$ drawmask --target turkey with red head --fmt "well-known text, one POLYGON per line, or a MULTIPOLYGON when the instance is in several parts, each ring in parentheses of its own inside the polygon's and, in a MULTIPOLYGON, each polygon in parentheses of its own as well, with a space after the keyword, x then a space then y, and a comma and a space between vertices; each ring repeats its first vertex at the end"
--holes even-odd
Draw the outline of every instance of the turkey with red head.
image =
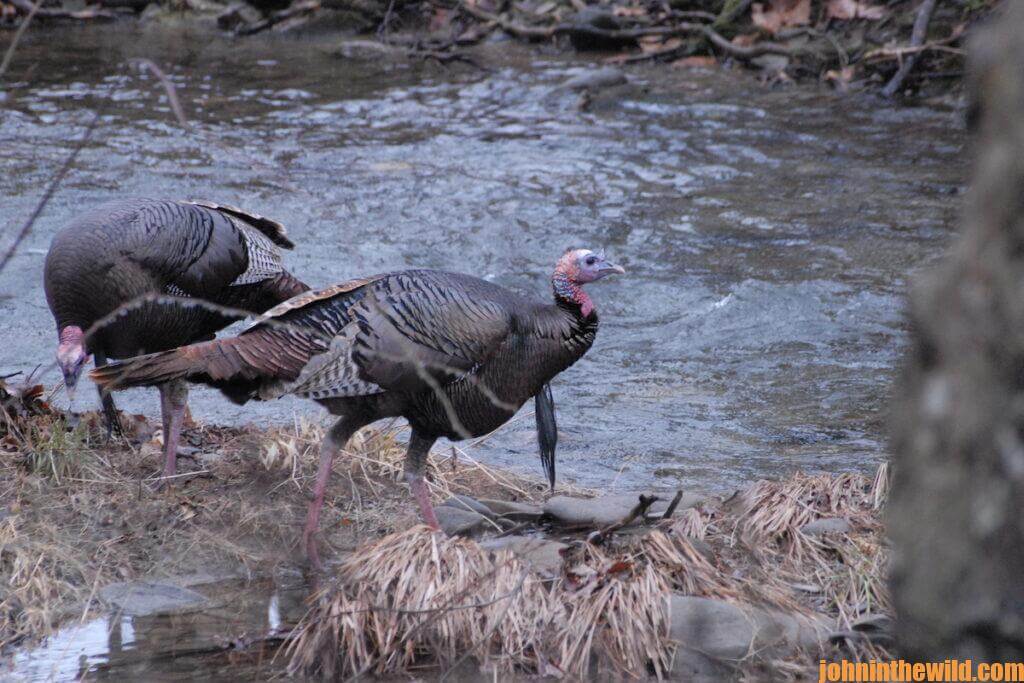
MULTIPOLYGON (((233 207, 206 202, 139 199, 125 199, 107 203, 83 213, 54 237, 45 261, 44 282, 47 301, 55 319, 59 338, 57 357, 70 399, 90 354, 99 368, 112 358, 124 358, 173 348, 214 337, 213 333, 240 318, 194 304, 199 299, 230 308, 260 313, 309 289, 284 269, 279 249, 294 247, 279 223, 233 207), (161 299, 125 307, 130 302, 148 295, 161 299), (92 326, 110 316, 110 320, 91 331, 92 326), (171 299, 192 298, 193 304, 171 299)), ((186 407, 188 385, 178 378, 159 383, 164 435, 164 477, 175 474, 177 443, 186 407)), ((117 423, 116 409, 110 394, 99 390, 109 432, 117 423)))
POLYGON ((106 391, 189 379, 217 387, 235 401, 265 400, 291 394, 316 400, 339 418, 322 441, 318 473, 303 536, 303 546, 314 567, 320 564, 314 537, 334 456, 358 429, 382 418, 401 416, 409 420, 411 432, 405 464, 406 476, 425 523, 436 529, 438 525, 423 477, 428 451, 439 436, 455 440, 487 434, 506 422, 530 397, 537 397, 542 452, 552 485, 554 475, 553 446, 553 411, 546 383, 582 357, 593 343, 599 323, 593 303, 581 286, 625 270, 589 249, 570 249, 559 259, 552 277, 554 303, 545 304, 476 277, 434 270, 410 270, 366 277, 300 295, 272 309, 242 334, 111 364, 93 371, 92 376, 106 391))

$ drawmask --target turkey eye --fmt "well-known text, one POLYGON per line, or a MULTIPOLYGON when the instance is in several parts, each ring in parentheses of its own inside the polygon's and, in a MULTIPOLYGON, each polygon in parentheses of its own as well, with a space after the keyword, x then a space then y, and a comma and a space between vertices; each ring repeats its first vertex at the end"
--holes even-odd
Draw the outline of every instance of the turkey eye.
POLYGON ((596 258, 593 256, 589 256, 585 261, 587 265, 594 265, 596 262, 596 258))

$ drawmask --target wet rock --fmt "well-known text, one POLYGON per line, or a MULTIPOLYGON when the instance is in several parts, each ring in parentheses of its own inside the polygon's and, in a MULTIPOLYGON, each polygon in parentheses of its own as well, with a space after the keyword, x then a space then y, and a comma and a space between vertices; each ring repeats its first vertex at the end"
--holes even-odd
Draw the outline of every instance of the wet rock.
POLYGON ((847 534, 853 532, 853 527, 847 519, 843 518, 821 518, 803 525, 799 530, 806 535, 820 535, 828 533, 841 534, 847 534))
POLYGON ((406 55, 401 51, 377 41, 359 40, 342 40, 338 45, 330 50, 331 56, 358 61, 373 61, 383 59, 390 60, 405 59, 406 55))
POLYGON ((532 566, 536 571, 549 576, 556 576, 560 574, 563 562, 561 551, 568 547, 566 544, 541 538, 514 535, 501 538, 493 539, 479 543, 482 548, 494 551, 509 550, 518 557, 532 566))
POLYGON ((486 517, 477 512, 444 505, 435 508, 435 512, 442 530, 449 536, 468 536, 478 533, 492 525, 486 517))
POLYGON ((222 12, 216 16, 217 27, 222 30, 229 31, 234 31, 240 27, 255 24, 263 19, 261 12, 251 5, 245 2, 237 2, 231 4, 222 12))
MULTIPOLYGON (((563 524, 574 526, 587 526, 602 527, 619 521, 628 515, 637 504, 640 493, 627 493, 588 499, 565 496, 555 496, 548 500, 543 509, 545 513, 563 524)), ((661 517, 669 505, 672 496, 659 493, 659 500, 648 509, 648 517, 661 517)), ((701 495, 691 494, 684 494, 675 512, 697 505, 704 499, 701 495)))
POLYGON ((133 616, 145 616, 198 608, 208 601, 203 595, 187 588, 167 583, 139 581, 110 584, 99 591, 100 598, 110 606, 125 614, 133 616))
POLYGON ((486 505, 469 496, 463 495, 457 495, 449 498, 440 505, 455 508, 459 510, 475 512, 486 517, 491 518, 495 516, 491 509, 486 505))
POLYGON ((487 507, 494 515, 518 522, 531 521, 539 518, 543 513, 543 509, 539 506, 525 503, 488 499, 483 499, 479 502, 487 507))
POLYGON ((613 50, 637 44, 635 38, 610 36, 606 32, 620 30, 622 26, 620 19, 609 10, 592 6, 588 6, 571 16, 568 21, 572 28, 568 35, 571 43, 576 50, 613 50))
POLYGON ((588 70, 569 78, 559 86, 559 89, 579 92, 584 90, 596 91, 627 83, 628 79, 623 71, 613 67, 605 67, 600 69, 588 70))
POLYGON ((620 520, 628 514, 637 503, 637 497, 630 495, 617 495, 588 499, 565 496, 554 496, 546 502, 543 508, 544 512, 559 522, 567 525, 590 526, 606 526, 620 520))
POLYGON ((740 607, 723 601, 700 597, 673 595, 671 599, 671 638, 680 644, 676 657, 674 672, 681 676, 686 672, 698 679, 722 674, 722 667, 732 667, 741 659, 755 652, 762 655, 781 656, 798 648, 817 649, 828 632, 825 616, 813 621, 801 619, 783 612, 740 607))

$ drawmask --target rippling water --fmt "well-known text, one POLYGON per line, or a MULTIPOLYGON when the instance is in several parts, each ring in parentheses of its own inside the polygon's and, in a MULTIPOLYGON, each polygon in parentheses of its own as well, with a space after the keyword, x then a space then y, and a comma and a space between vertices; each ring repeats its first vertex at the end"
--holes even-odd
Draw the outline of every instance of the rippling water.
MULTIPOLYGON (((0 375, 44 365, 47 383, 60 379, 51 365, 56 339, 41 287, 42 260, 51 235, 80 208, 120 195, 208 198, 249 208, 284 222, 300 246, 286 257, 291 268, 314 286, 385 270, 421 266, 466 272, 548 298, 548 276, 557 256, 569 245, 601 246, 630 272, 592 287, 603 324, 592 352, 553 382, 559 419, 561 475, 587 485, 677 485, 717 490, 795 469, 840 470, 871 468, 884 454, 884 405, 905 332, 900 313, 908 273, 936 258, 952 239, 964 176, 962 124, 954 111, 898 109, 813 88, 766 89, 745 74, 644 68, 629 71, 631 83, 598 95, 588 111, 576 108, 577 96, 553 89, 582 64, 500 43, 478 55, 493 71, 377 59, 362 61, 331 56, 330 40, 269 37, 237 42, 197 31, 107 28, 31 32, 18 52, 0 101, 0 245, 7 244, 101 101, 111 100, 98 129, 0 283, 0 375), (169 73, 192 123, 187 132, 176 125, 157 82, 125 71, 124 59, 149 56, 169 73)), ((295 413, 320 415, 317 405, 292 399, 238 409, 207 389, 194 391, 193 411, 206 421, 290 421, 295 413)), ((473 450, 485 461, 539 471, 529 405, 515 422, 473 450)), ((155 391, 122 394, 121 407, 158 416, 155 391)), ((82 390, 75 408, 91 407, 93 392, 82 390)))

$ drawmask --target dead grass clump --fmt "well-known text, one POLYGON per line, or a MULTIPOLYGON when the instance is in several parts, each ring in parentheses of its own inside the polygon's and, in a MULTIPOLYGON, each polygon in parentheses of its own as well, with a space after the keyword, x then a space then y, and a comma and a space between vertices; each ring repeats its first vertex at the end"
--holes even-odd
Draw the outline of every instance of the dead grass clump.
POLYGON ((809 475, 798 473, 783 481, 760 481, 738 494, 732 505, 735 532, 753 548, 762 548, 769 552, 782 551, 795 564, 809 559, 813 561, 819 549, 808 534, 802 533, 801 529, 810 522, 825 517, 846 519, 855 530, 865 531, 879 529, 881 525, 876 512, 884 502, 887 475, 882 472, 872 480, 860 474, 823 475, 809 475))
POLYGON ((668 607, 670 591, 666 578, 653 564, 640 558, 627 560, 610 557, 595 547, 588 544, 583 546, 584 558, 581 563, 567 569, 564 579, 556 585, 551 598, 556 605, 561 604, 566 612, 565 620, 555 620, 554 642, 559 644, 560 657, 556 665, 562 672, 585 680, 595 664, 598 671, 611 669, 618 678, 639 678, 650 668, 660 680, 670 671, 673 646, 669 639, 671 626, 668 607))
POLYGON ((405 673, 415 666, 431 665, 449 668, 472 656, 482 669, 584 677, 593 665, 629 677, 642 676, 650 664, 659 677, 667 672, 672 652, 669 640, 668 585, 650 563, 612 559, 593 547, 586 549, 576 564, 559 581, 547 582, 508 553, 490 554, 471 541, 441 537, 420 525, 359 549, 340 567, 338 582, 315 595, 315 604, 297 628, 288 649, 291 670, 327 677, 405 673))
POLYGON ((0 577, 5 588, 0 593, 0 649, 34 634, 43 633, 66 616, 69 606, 80 594, 80 588, 90 573, 72 548, 51 544, 52 539, 29 536, 21 531, 16 515, 0 521, 0 577))

